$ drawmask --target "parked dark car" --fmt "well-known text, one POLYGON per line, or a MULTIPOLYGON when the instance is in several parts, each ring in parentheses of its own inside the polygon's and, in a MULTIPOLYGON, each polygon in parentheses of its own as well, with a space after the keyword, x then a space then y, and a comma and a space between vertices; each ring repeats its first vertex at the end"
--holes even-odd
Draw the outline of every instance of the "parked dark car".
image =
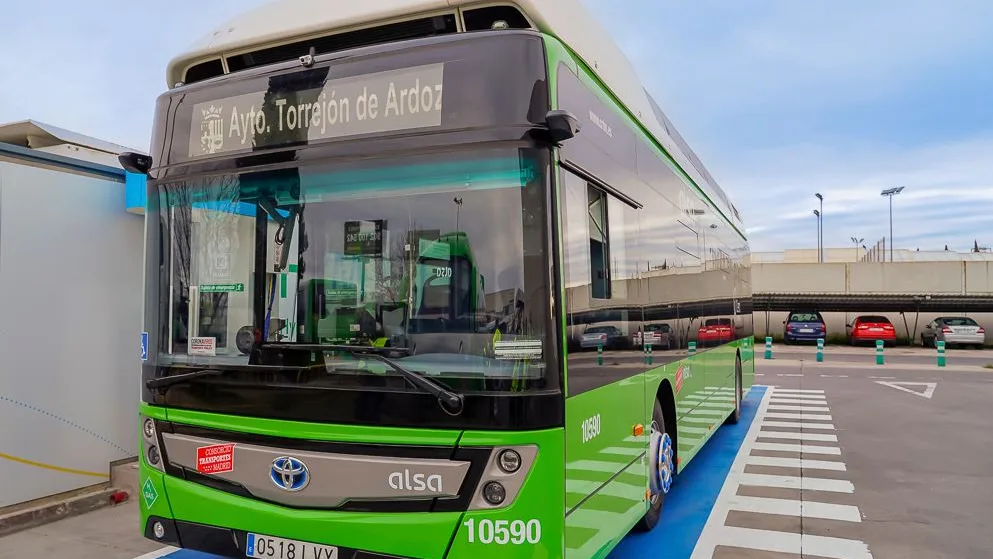
POLYGON ((826 338, 827 333, 825 321, 820 313, 816 311, 794 311, 789 314, 788 318, 784 322, 784 343, 789 344, 799 342, 815 342, 819 338, 826 338))

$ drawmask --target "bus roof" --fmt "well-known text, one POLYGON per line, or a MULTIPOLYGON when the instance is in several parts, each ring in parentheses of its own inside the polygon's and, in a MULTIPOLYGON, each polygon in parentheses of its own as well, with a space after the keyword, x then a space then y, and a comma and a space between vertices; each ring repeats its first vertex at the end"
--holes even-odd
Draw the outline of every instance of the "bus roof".
POLYGON ((168 87, 184 82, 186 71, 194 65, 213 60, 224 61, 226 57, 258 49, 366 27, 376 23, 397 22, 434 15, 453 14, 459 9, 481 6, 515 5, 538 30, 558 38, 571 48, 660 142, 687 174, 696 182, 731 223, 743 231, 740 214, 644 87, 633 66, 614 41, 579 0, 516 0, 512 2, 469 0, 368 0, 364 2, 336 2, 332 10, 327 0, 276 0, 259 8, 242 14, 218 27, 169 62, 167 69, 168 87))

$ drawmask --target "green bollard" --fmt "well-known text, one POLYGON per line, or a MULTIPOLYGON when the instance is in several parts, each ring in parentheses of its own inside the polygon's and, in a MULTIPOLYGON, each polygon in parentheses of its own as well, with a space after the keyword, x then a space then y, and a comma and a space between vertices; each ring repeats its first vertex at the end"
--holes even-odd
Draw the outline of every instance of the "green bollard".
POLYGON ((647 354, 646 358, 647 360, 647 364, 651 365, 653 362, 653 358, 652 351, 653 353, 653 348, 652 344, 648 344, 647 347, 647 354))
POLYGON ((945 341, 936 341, 937 351, 937 367, 946 367, 945 345, 945 341))
POLYGON ((876 365, 884 365, 884 340, 876 340, 876 365))
POLYGON ((817 345, 816 362, 823 362, 824 339, 820 337, 817 341, 817 345))
POLYGON ((773 339, 770 335, 765 338, 765 359, 772 359, 772 354, 773 350, 772 347, 773 339))
POLYGON ((603 346, 602 344, 598 344, 597 349, 597 362, 598 366, 602 366, 603 362, 603 346))
POLYGON ((696 354, 696 349, 697 345, 696 342, 689 342, 688 345, 688 352, 690 356, 692 356, 696 354))

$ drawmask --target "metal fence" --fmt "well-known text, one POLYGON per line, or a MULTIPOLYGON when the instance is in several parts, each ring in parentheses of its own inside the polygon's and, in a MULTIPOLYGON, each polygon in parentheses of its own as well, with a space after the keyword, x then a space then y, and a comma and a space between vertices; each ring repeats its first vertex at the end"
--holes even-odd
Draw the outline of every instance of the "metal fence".
POLYGON ((884 237, 878 241, 872 248, 867 249, 865 254, 860 259, 861 262, 884 262, 887 260, 886 253, 886 238, 884 237))

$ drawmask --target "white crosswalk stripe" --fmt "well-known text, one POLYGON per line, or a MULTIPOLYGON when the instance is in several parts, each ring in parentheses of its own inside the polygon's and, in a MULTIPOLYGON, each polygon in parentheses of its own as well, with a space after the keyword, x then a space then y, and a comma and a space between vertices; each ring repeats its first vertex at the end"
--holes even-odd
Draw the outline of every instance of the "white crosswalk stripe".
POLYGON ((780 411, 803 412, 816 412, 814 413, 830 412, 829 408, 823 406, 801 405, 788 405, 771 403, 769 406, 769 410, 780 411))
POLYGON ((832 442, 838 442, 837 436, 832 434, 814 433, 771 431, 762 430, 759 434, 759 438, 783 439, 809 441, 832 442))
POLYGON ((847 467, 844 463, 839 461, 819 460, 762 456, 757 456, 749 455, 746 464, 758 466, 764 466, 788 468, 805 470, 809 469, 839 471, 846 471, 847 467))
POLYGON ((762 427, 794 428, 808 430, 812 429, 825 430, 835 430, 834 425, 830 423, 814 422, 810 421, 806 422, 792 421, 783 421, 767 420, 762 423, 762 427))
POLYGON ((765 417, 776 419, 805 420, 815 420, 832 421, 833 419, 830 414, 800 413, 772 412, 768 412, 765 417))
POLYGON ((790 554, 807 557, 842 559, 873 559, 868 545, 858 539, 844 537, 847 530, 863 520, 856 501, 854 483, 843 478, 847 472, 825 392, 821 390, 768 388, 692 555, 692 559, 712 559, 717 549, 790 554), (796 529, 762 529, 764 524, 777 528, 782 527, 781 517, 801 518, 796 529), (806 524, 801 519, 818 519, 806 524))

